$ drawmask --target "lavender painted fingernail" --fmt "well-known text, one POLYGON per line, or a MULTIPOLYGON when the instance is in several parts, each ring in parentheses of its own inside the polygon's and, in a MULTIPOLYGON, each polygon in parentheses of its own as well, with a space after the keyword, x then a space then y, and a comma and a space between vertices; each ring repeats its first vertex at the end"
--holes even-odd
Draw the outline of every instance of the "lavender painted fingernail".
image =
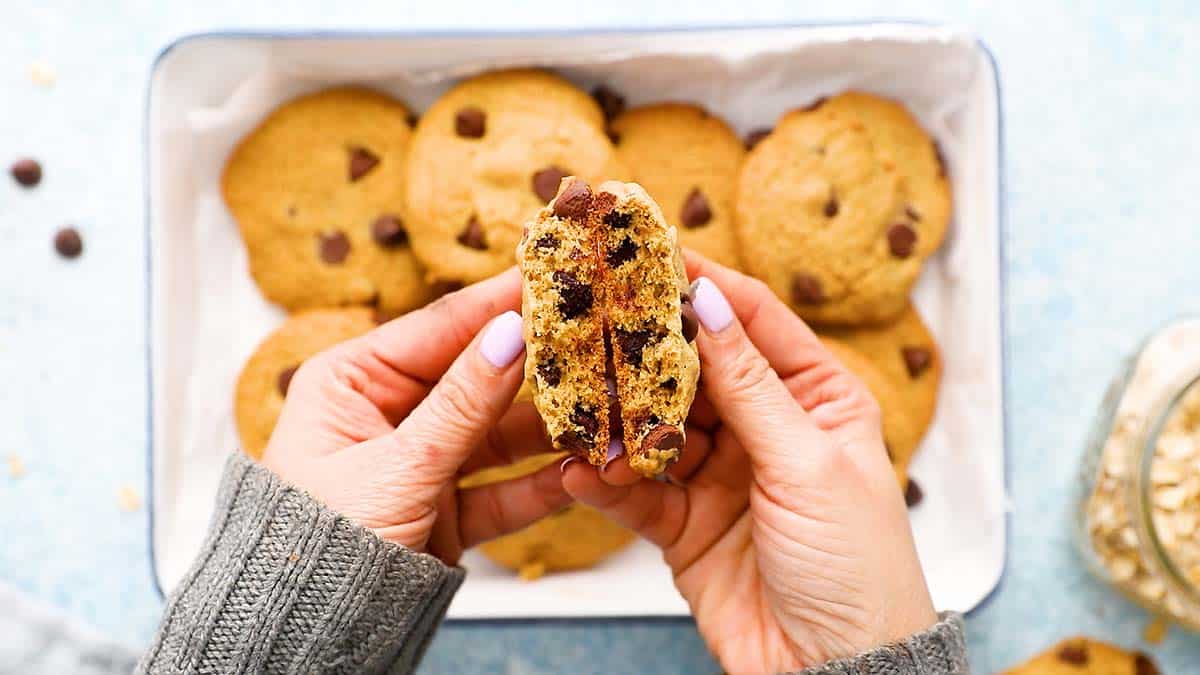
POLYGON ((617 459, 625 454, 625 449, 622 441, 615 438, 611 438, 607 450, 605 464, 600 468, 601 472, 607 471, 611 464, 617 459))
POLYGON ((485 359, 496 368, 504 368, 511 364, 520 353, 524 352, 523 328, 521 315, 514 311, 508 311, 496 318, 488 327, 480 343, 480 350, 485 359))
POLYGON ((692 305, 705 329, 712 333, 720 332, 730 325, 735 317, 728 302, 717 286, 708 277, 701 277, 693 285, 693 296, 692 305))

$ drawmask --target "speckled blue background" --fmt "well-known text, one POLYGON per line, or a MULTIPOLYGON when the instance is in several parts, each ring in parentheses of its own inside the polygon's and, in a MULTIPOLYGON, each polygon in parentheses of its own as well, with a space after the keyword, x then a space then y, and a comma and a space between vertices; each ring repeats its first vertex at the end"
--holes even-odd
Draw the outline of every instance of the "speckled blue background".
MULTIPOLYGON (((968 620, 971 658, 980 673, 1007 667, 1062 636, 1083 633, 1150 650, 1171 674, 1194 671, 1200 660, 1200 639, 1175 629, 1160 647, 1140 644, 1146 616, 1093 581, 1081 567, 1071 546, 1068 501, 1086 428, 1117 362, 1152 328, 1179 314, 1200 313, 1200 234, 1195 205, 1200 189, 1200 142, 1195 113, 1200 104, 1200 4, 1185 2, 920 1, 901 9, 883 0, 846 0, 807 7, 797 2, 622 2, 430 3, 294 0, 283 10, 240 1, 8 2, 0 10, 0 163, 33 154, 47 167, 43 185, 31 193, 0 179, 0 456, 21 455, 28 473, 16 480, 0 469, 0 577, 137 648, 149 639, 161 609, 148 564, 145 510, 122 512, 115 497, 122 484, 146 491, 145 283, 142 176, 144 87, 153 56, 183 33, 230 28, 532 28, 789 22, 894 17, 953 22, 974 29, 996 54, 1003 84, 1006 157, 1008 395, 1012 516, 1008 570, 1000 591, 968 620), (87 240, 82 259, 64 263, 51 251, 52 232, 63 223, 77 224, 87 240), (33 86, 26 71, 35 59, 55 65, 60 79, 50 90, 33 86)), ((424 665, 427 672, 627 672, 712 672, 716 670, 689 621, 460 623, 443 627, 424 665)))

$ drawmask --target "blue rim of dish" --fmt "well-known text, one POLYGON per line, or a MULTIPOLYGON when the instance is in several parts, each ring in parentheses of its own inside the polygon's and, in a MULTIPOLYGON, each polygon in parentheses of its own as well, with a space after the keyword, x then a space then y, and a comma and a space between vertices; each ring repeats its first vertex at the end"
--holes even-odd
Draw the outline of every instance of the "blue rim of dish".
MULTIPOLYGON (((426 38, 530 38, 593 35, 705 32, 734 32, 770 29, 811 29, 845 27, 910 26, 933 28, 950 27, 942 23, 905 19, 872 19, 856 21, 765 23, 644 27, 610 27, 533 30, 521 29, 446 29, 378 31, 345 29, 278 31, 236 30, 189 33, 171 40, 154 57, 147 78, 143 125, 145 262, 147 279, 145 298, 146 305, 147 461, 147 490, 151 505, 147 510, 149 559, 154 587, 160 598, 166 598, 159 580, 154 542, 154 426, 153 336, 149 334, 153 325, 153 282, 152 253, 150 124, 154 78, 163 59, 177 47, 193 41, 211 39, 262 40, 384 40, 426 38)), ((1007 368, 1011 361, 1007 325, 1007 268, 1004 166, 1005 156, 1003 101, 1000 68, 994 53, 982 39, 973 35, 974 42, 990 63, 995 79, 997 139, 997 245, 999 269, 998 299, 1001 348, 1001 402, 1004 494, 1007 499, 1011 473, 1010 445, 1011 427, 1009 412, 1010 389, 1007 368)), ((1004 585, 1008 570, 1012 533, 1012 512, 1005 509, 1005 544, 1000 573, 995 584, 967 614, 975 614, 990 604, 1004 585)), ((636 616, 627 618, 661 621, 668 620, 691 621, 690 617, 636 616)), ((458 622, 523 621, 519 619, 451 619, 458 622)), ((614 617, 553 618, 554 621, 621 619, 614 617)))

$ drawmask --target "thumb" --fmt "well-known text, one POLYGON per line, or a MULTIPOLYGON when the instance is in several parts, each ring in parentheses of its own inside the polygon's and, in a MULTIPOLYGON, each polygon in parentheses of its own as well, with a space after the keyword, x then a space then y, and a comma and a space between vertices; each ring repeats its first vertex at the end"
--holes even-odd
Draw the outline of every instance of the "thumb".
POLYGON ((481 333, 457 358, 427 396, 392 433, 421 468, 427 479, 439 483, 452 477, 478 444, 509 408, 524 376, 518 360, 524 349, 522 318, 517 312, 508 311, 493 319, 481 333))
POLYGON ((825 447, 820 431, 793 397, 768 361, 750 339, 720 289, 708 277, 702 277, 693 284, 692 304, 703 330, 696 340, 700 357, 703 388, 725 426, 729 428, 747 452, 755 465, 782 468, 795 466, 800 456, 809 450, 825 447))

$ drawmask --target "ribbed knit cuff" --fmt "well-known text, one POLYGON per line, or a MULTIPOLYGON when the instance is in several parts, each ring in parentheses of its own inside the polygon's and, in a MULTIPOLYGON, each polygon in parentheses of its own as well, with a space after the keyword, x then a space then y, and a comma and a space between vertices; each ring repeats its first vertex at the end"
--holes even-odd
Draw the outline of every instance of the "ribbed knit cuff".
POLYGON ((962 616, 956 613, 946 612, 940 614, 938 623, 929 629, 908 638, 901 642, 882 646, 852 658, 833 661, 801 671, 796 675, 969 675, 970 669, 967 659, 962 616))
POLYGON ((320 504, 305 492, 287 485, 266 469, 237 453, 227 463, 210 532, 197 559, 168 602, 159 634, 138 668, 138 673, 347 673, 412 672, 465 574, 460 568, 450 568, 432 556, 389 543, 320 504))

